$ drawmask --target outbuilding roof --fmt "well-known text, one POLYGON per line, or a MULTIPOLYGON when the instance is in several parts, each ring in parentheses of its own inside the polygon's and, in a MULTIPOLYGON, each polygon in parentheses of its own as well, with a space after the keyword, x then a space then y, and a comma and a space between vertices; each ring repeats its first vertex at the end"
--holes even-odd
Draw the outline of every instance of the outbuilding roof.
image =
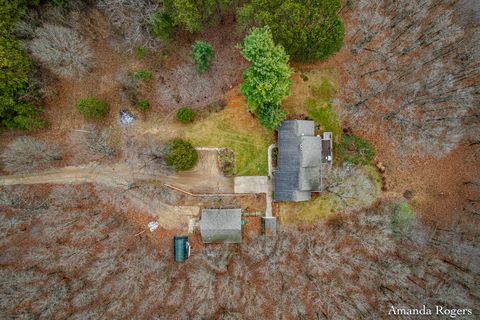
POLYGON ((200 224, 200 230, 202 239, 204 243, 241 243, 242 239, 241 226, 241 209, 203 209, 200 224))

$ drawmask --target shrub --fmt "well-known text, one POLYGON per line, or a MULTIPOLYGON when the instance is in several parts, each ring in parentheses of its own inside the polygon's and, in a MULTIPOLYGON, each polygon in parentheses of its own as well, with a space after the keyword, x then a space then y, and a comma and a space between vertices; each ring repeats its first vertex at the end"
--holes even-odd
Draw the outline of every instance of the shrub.
POLYGON ((145 111, 149 110, 150 106, 150 104, 148 100, 140 100, 137 102, 137 106, 140 110, 145 111))
POLYGON ((148 54, 148 50, 142 47, 139 47, 135 49, 135 56, 137 59, 141 59, 145 58, 148 54))
POLYGON ((176 117, 180 122, 185 123, 191 122, 194 118, 194 112, 191 108, 185 107, 183 107, 178 110, 176 114, 176 117))
POLYGON ((173 19, 170 15, 165 12, 159 11, 150 16, 149 22, 153 33, 159 38, 165 41, 169 42, 175 29, 175 27, 173 19))
POLYGON ((76 31, 60 26, 47 24, 37 29, 36 36, 28 45, 31 54, 43 64, 48 69, 60 76, 69 77, 84 73, 88 69, 91 56, 92 55, 90 46, 82 38, 76 31))
POLYGON ((77 104, 77 111, 81 114, 87 119, 96 120, 104 118, 107 114, 109 109, 107 103, 98 99, 94 97, 89 97, 91 98, 81 99, 77 104))
POLYGON ((150 80, 154 77, 153 76, 152 72, 145 70, 142 69, 134 73, 134 79, 138 81, 146 80, 150 80))
POLYGON ((168 165, 175 168, 175 170, 179 171, 183 171, 188 170, 193 168, 197 162, 198 158, 198 154, 197 152, 190 142, 183 140, 179 139, 175 139, 168 144, 166 148, 165 155, 165 160, 168 165))
POLYGON ((212 46, 208 43, 204 41, 198 40, 192 46, 192 56, 197 66, 197 70, 201 73, 205 72, 209 69, 209 65, 211 60, 214 56, 214 50, 212 46))
POLYGON ((219 159, 220 167, 224 175, 228 177, 233 176, 235 173, 235 156, 234 152, 230 149, 221 149, 219 152, 219 159))
POLYGON ((244 82, 241 86, 241 91, 247 101, 249 111, 257 114, 262 125, 269 129, 275 129, 285 117, 286 113, 281 108, 281 103, 284 98, 291 94, 290 90, 292 82, 289 78, 291 74, 291 70, 288 63, 289 58, 282 46, 278 46, 274 44, 269 27, 255 28, 244 40, 240 47, 242 54, 246 60, 251 62, 250 67, 244 72, 243 77, 244 82))
POLYGON ((44 144, 28 136, 22 136, 17 138, 6 147, 4 152, 1 155, 1 160, 6 171, 13 172, 23 172, 38 168, 44 165, 52 163, 53 161, 62 159, 62 158, 57 148, 44 144))

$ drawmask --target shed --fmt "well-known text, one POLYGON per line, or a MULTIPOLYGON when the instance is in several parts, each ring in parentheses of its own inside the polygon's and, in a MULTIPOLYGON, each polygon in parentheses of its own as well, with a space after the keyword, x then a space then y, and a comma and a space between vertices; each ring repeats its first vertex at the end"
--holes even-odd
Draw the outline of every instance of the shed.
POLYGON ((242 243, 242 238, 241 209, 203 209, 200 222, 200 230, 202 239, 204 243, 242 243))
POLYGON ((261 222, 261 226, 262 234, 268 236, 275 236, 276 234, 276 217, 262 217, 261 222))
POLYGON ((190 255, 190 246, 188 240, 188 236, 174 236, 173 243, 174 241, 174 261, 177 262, 185 262, 186 260, 190 255))

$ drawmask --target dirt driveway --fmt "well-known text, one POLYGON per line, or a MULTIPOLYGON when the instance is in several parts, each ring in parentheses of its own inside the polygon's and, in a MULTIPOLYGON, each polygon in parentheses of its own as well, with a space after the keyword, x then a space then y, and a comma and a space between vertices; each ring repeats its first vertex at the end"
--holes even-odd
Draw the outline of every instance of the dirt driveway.
POLYGON ((192 192, 205 193, 233 193, 233 178, 224 177, 217 165, 216 151, 199 151, 199 161, 196 167, 190 171, 170 175, 149 171, 131 164, 122 162, 111 165, 105 165, 96 163, 80 166, 72 166, 47 170, 35 173, 0 176, 0 185, 37 184, 45 184, 84 183, 89 182, 102 184, 113 187, 117 187, 130 184, 142 180, 157 181, 163 184, 170 184, 192 192))
MULTIPOLYGON (((217 164, 217 152, 201 150, 199 154, 199 162, 193 170, 181 173, 168 175, 157 172, 153 172, 124 162, 108 165, 93 163, 87 165, 58 168, 35 173, 0 176, 0 185, 6 186, 10 185, 33 184, 70 184, 93 183, 102 185, 111 188, 112 192, 119 190, 128 190, 132 184, 142 182, 168 184, 196 193, 233 193, 234 187, 233 178, 224 177, 217 164)), ((141 192, 129 192, 130 203, 140 210, 146 211, 155 216, 162 227, 167 229, 178 228, 187 224, 189 218, 198 214, 200 207, 170 206, 156 198, 146 197, 141 192)))

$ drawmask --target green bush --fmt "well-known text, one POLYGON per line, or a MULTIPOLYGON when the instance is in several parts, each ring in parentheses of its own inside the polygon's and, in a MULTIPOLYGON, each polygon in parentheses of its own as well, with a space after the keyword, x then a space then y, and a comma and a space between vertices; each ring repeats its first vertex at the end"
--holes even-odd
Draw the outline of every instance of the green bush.
POLYGON ((149 80, 153 79, 153 75, 152 72, 145 70, 142 69, 138 71, 133 74, 135 80, 140 81, 145 80, 149 80))
POLYGON ((151 15, 149 21, 152 32, 159 38, 165 41, 169 42, 175 29, 175 25, 173 19, 170 15, 165 12, 160 11, 151 15))
POLYGON ((183 123, 187 123, 193 121, 194 117, 194 112, 191 108, 183 107, 178 110, 176 114, 176 118, 181 122, 183 123))
POLYGON ((139 47, 135 49, 135 56, 137 59, 141 59, 145 58, 148 54, 149 53, 147 49, 142 47, 139 47))
POLYGON ((303 62, 308 62, 325 59, 337 52, 343 46, 344 28, 343 23, 337 14, 341 7, 340 0, 305 1, 301 0, 274 0, 270 1, 258 0, 252 0, 246 2, 237 12, 237 20, 240 26, 247 29, 253 26, 270 26, 275 42, 282 45, 290 56, 295 60, 303 62))
POLYGON ((209 69, 210 63, 214 56, 214 50, 212 46, 208 43, 204 41, 198 40, 192 46, 192 56, 197 66, 197 70, 201 73, 205 72, 209 69))
POLYGON ((175 139, 168 144, 166 148, 165 155, 165 160, 168 165, 174 168, 178 171, 183 171, 191 169, 194 167, 198 160, 198 154, 197 152, 190 142, 183 140, 179 139, 175 139))
POLYGON ((145 111, 149 110, 150 106, 150 104, 148 100, 140 100, 137 102, 137 106, 140 110, 145 111))
POLYGON ((77 111, 81 114, 87 119, 96 120, 104 118, 107 114, 109 109, 107 103, 98 99, 94 97, 89 97, 91 98, 81 99, 77 104, 77 111))

